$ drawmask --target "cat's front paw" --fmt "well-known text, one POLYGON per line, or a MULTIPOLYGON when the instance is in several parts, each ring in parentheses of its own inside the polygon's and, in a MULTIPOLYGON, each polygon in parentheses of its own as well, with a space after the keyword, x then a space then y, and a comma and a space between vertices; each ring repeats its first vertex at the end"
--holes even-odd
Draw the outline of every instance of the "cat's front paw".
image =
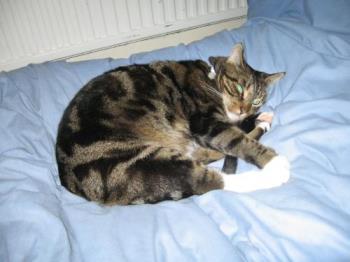
POLYGON ((278 155, 271 159, 264 167, 262 171, 267 183, 270 187, 274 187, 279 186, 288 181, 290 177, 290 165, 288 160, 286 157, 278 155))
POLYGON ((263 112, 257 117, 256 121, 257 127, 263 128, 264 132, 268 132, 270 130, 272 121, 273 119, 274 113, 272 112, 263 112))

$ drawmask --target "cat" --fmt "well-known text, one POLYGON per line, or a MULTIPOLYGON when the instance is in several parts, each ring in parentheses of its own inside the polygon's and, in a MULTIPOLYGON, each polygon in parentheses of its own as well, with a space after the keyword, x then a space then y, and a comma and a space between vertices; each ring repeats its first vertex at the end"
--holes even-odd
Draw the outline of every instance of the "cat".
POLYGON ((230 57, 209 57, 209 64, 202 60, 186 61, 158 61, 146 64, 123 66, 104 73, 88 82, 76 95, 65 110, 58 128, 56 147, 56 156, 61 184, 71 192, 92 201, 108 205, 123 205, 149 203, 155 203, 165 200, 177 200, 194 195, 199 195, 215 189, 224 189, 243 192, 280 185, 289 179, 288 161, 273 150, 254 140, 263 128, 258 126, 248 135, 237 127, 244 119, 256 113, 266 99, 268 86, 282 78, 284 73, 269 74, 252 69, 244 60, 243 44, 236 44, 230 57), (224 157, 226 155, 238 157, 263 169, 244 175, 226 176, 216 170, 207 168, 207 163, 224 157), (254 178, 254 183, 249 183, 249 177, 254 178))

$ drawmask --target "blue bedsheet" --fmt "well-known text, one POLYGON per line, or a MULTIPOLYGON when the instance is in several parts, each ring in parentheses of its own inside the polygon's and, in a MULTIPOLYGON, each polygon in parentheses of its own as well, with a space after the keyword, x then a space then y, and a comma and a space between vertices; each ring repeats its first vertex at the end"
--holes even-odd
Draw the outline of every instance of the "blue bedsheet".
MULTIPOLYGON (((249 5, 249 21, 240 29, 218 33, 195 43, 134 55, 127 59, 106 59, 76 63, 56 62, 32 65, 18 70, 0 73, 0 261, 228 261, 350 261, 350 14, 350 2, 345 0, 266 1, 250 0, 249 5), (270 90, 269 100, 265 108, 276 112, 271 131, 262 138, 262 142, 288 157, 291 163, 291 180, 282 187, 245 194, 239 194, 220 190, 176 202, 168 201, 153 205, 103 207, 73 195, 60 186, 54 152, 57 126, 64 108, 81 86, 93 77, 116 66, 162 59, 206 59, 212 55, 228 55, 236 42, 244 42, 248 62, 257 70, 272 72, 287 71, 286 77, 270 90)), ((256 168, 241 161, 239 171, 256 168)))

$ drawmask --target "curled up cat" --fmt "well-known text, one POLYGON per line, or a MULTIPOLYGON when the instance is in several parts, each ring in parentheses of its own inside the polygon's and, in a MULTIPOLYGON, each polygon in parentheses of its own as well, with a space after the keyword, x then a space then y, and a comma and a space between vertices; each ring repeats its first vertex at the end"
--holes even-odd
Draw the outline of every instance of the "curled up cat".
POLYGON ((239 128, 239 124, 249 117, 256 114, 267 98, 267 87, 283 77, 284 73, 269 74, 255 70, 245 63, 242 44, 237 44, 229 57, 209 57, 210 66, 202 60, 188 61, 159 61, 148 64, 123 66, 112 70, 94 78, 79 91, 65 110, 59 125, 56 147, 56 156, 62 185, 70 191, 89 200, 109 205, 122 205, 146 203, 154 203, 164 200, 177 200, 193 195, 199 195, 212 190, 223 189, 238 192, 247 192, 281 185, 289 179, 289 164, 286 158, 278 155, 274 150, 261 144, 256 140, 269 128, 273 114, 265 113, 259 116, 260 123, 250 132, 246 134, 239 128), (237 175, 226 175, 220 171, 208 168, 207 164, 224 156, 237 157, 255 165, 262 169, 237 175))

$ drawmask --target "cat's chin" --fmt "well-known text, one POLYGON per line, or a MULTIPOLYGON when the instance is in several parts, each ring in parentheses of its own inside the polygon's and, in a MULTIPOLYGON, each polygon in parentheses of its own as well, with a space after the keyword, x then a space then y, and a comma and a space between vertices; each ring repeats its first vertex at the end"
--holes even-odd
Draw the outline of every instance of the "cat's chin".
POLYGON ((227 115, 229 119, 232 123, 237 123, 243 121, 247 116, 247 114, 238 114, 230 112, 227 112, 227 115))

